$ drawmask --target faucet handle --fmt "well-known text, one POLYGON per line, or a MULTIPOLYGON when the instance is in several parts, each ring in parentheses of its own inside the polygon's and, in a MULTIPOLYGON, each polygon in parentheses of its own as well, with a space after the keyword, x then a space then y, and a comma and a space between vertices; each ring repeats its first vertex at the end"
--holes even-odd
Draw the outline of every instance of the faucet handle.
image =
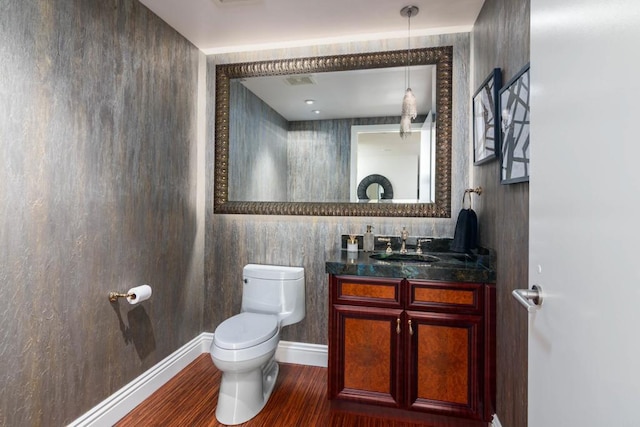
POLYGON ((422 252, 421 243, 425 242, 425 243, 433 241, 431 240, 433 239, 425 238, 423 239, 417 239, 417 244, 416 253, 418 254, 422 254, 422 252))

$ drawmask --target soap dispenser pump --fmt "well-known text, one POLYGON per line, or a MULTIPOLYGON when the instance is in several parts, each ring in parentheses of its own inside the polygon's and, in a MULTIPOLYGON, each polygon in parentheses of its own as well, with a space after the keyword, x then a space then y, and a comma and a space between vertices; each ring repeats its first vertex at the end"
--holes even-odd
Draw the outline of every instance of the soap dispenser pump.
POLYGON ((372 226, 367 224, 367 228, 363 238, 363 251, 366 252, 373 252, 374 250, 374 237, 372 231, 371 233, 372 226))

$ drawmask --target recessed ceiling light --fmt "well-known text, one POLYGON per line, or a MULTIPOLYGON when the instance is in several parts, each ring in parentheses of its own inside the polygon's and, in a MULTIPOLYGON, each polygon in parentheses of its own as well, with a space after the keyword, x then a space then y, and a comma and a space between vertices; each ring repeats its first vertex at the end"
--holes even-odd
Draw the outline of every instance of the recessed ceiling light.
POLYGON ((315 103, 315 100, 311 99, 306 99, 305 102, 307 105, 311 105, 315 103))
POLYGON ((320 110, 312 110, 312 112, 316 114, 320 114, 320 110))

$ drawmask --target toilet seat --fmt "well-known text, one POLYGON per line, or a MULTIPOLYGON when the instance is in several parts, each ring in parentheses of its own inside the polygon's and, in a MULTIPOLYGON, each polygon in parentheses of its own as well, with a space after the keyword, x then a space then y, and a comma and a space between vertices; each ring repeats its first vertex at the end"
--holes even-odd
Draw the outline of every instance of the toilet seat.
POLYGON ((243 312, 224 321, 217 327, 214 333, 214 345, 222 349, 235 350, 244 349, 255 346, 268 340, 274 336, 278 331, 278 319, 276 315, 264 314, 247 312, 243 312))

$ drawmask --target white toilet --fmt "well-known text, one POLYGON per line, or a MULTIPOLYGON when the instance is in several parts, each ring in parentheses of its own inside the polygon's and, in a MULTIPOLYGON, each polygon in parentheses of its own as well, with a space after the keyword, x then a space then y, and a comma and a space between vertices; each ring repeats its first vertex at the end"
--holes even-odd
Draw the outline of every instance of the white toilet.
POLYGON ((243 269, 243 288, 241 313, 222 322, 215 330, 213 343, 211 347, 211 356, 216 367, 222 372, 222 376, 216 412, 216 418, 220 423, 228 425, 241 424, 256 416, 263 408, 271 395, 279 369, 274 357, 279 340, 281 327, 299 322, 305 317, 305 294, 304 269, 300 267, 291 267, 248 264, 243 269))

